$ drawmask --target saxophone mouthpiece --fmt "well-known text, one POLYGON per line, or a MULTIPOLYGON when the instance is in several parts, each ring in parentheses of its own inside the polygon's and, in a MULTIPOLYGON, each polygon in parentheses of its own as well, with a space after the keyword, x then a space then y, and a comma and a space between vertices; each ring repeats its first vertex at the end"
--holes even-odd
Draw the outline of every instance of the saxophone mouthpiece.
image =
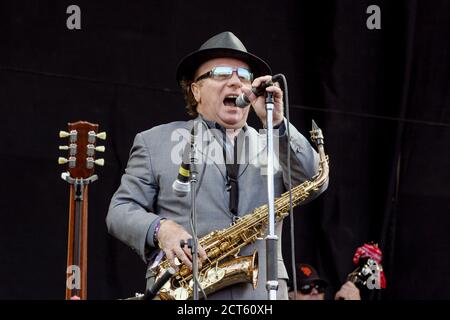
POLYGON ((319 128, 314 120, 312 120, 312 129, 310 132, 311 136, 311 140, 317 145, 323 145, 324 143, 324 138, 321 129, 319 128))

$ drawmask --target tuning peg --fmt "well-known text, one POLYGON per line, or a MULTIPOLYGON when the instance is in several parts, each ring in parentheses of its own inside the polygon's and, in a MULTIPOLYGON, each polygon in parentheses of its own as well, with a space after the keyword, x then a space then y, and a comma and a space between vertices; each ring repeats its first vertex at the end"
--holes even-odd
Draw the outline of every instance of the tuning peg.
POLYGON ((105 140, 107 136, 106 132, 101 132, 97 134, 96 133, 96 137, 102 140, 105 140))
POLYGON ((71 134, 68 132, 64 131, 60 130, 62 131, 59 131, 59 137, 61 138, 65 138, 69 136, 71 134))
POLYGON ((107 139, 106 138, 106 132, 102 132, 98 133, 98 134, 93 131, 89 131, 88 134, 88 142, 92 144, 95 142, 96 138, 103 140, 107 139))
POLYGON ((93 157, 94 153, 94 150, 98 152, 104 152, 105 150, 105 146, 98 146, 96 147, 92 144, 88 144, 87 147, 87 153, 88 157, 93 157))
POLYGON ((77 131, 75 130, 71 130, 70 133, 65 131, 62 131, 62 129, 59 133, 59 137, 61 138, 65 138, 70 137, 70 142, 75 143, 77 139, 77 131))
POLYGON ((68 159, 63 157, 59 157, 58 160, 58 164, 62 164, 60 165, 68 163, 69 161, 68 159))
POLYGON ((70 156, 75 156, 76 154, 77 149, 77 145, 73 143, 68 146, 59 146, 59 150, 70 150, 70 156))
POLYGON ((104 166, 105 161, 103 160, 105 159, 98 159, 94 160, 92 157, 88 157, 87 159, 86 157, 86 166, 88 169, 92 169, 94 164, 101 166, 104 166))
POLYGON ((95 164, 100 166, 104 166, 105 160, 103 159, 98 159, 94 161, 95 164))
POLYGON ((58 160, 58 164, 64 164, 69 163, 69 167, 72 168, 74 168, 75 167, 76 159, 75 157, 69 157, 69 159, 63 157, 59 157, 58 160))

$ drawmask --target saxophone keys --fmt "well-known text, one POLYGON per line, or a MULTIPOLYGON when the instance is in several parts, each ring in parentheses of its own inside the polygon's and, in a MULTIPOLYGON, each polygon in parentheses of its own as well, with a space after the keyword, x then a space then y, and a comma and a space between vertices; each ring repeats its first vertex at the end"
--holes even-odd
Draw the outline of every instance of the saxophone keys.
POLYGON ((225 275, 225 271, 221 268, 214 268, 207 271, 206 277, 209 281, 214 282, 221 280, 225 275))
POLYGON ((176 300, 187 300, 189 296, 189 294, 187 289, 183 287, 180 287, 174 290, 174 296, 176 300))

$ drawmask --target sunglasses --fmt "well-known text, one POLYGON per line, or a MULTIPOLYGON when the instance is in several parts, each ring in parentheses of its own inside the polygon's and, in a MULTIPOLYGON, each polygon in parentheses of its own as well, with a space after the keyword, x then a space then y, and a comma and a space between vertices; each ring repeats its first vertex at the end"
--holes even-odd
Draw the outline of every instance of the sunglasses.
POLYGON ((321 284, 320 284, 310 283, 312 284, 307 284, 300 287, 299 291, 303 294, 310 294, 314 288, 316 289, 318 293, 321 293, 325 292, 325 286, 321 284))
POLYGON ((242 82, 247 83, 251 83, 253 80, 253 75, 248 69, 240 67, 236 68, 225 66, 219 66, 221 67, 216 67, 202 75, 201 75, 194 81, 196 82, 206 78, 211 78, 217 80, 225 80, 230 79, 235 71, 242 82))

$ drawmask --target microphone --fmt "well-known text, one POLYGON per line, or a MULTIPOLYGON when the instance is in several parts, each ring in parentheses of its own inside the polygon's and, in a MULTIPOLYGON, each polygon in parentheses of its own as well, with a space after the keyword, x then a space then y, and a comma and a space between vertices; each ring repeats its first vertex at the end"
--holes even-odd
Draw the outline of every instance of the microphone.
MULTIPOLYGON (((255 96, 260 96, 262 95, 266 92, 266 88, 271 86, 282 77, 280 75, 276 75, 272 77, 272 80, 262 83, 257 87, 252 87, 251 91, 252 91, 255 96)), ((237 107, 243 108, 247 107, 250 103, 251 102, 247 96, 243 93, 237 97, 235 103, 237 107)))
POLYGON ((176 272, 174 268, 170 267, 169 267, 159 279, 155 281, 155 282, 147 291, 144 296, 144 300, 151 300, 156 296, 158 292, 161 288, 175 273, 176 272))
POLYGON ((182 162, 180 165, 178 174, 177 178, 172 185, 172 188, 176 196, 183 197, 187 195, 190 191, 190 180, 191 174, 190 165, 192 160, 195 164, 195 158, 193 155, 193 159, 190 159, 191 153, 195 154, 194 150, 195 140, 195 122, 194 122, 191 130, 190 137, 190 142, 185 145, 182 156, 182 162))
POLYGON ((187 195, 190 191, 190 184, 189 180, 190 176, 190 165, 189 158, 190 150, 190 145, 187 143, 183 151, 182 162, 180 165, 178 174, 176 180, 172 183, 172 188, 176 196, 183 197, 187 195))

